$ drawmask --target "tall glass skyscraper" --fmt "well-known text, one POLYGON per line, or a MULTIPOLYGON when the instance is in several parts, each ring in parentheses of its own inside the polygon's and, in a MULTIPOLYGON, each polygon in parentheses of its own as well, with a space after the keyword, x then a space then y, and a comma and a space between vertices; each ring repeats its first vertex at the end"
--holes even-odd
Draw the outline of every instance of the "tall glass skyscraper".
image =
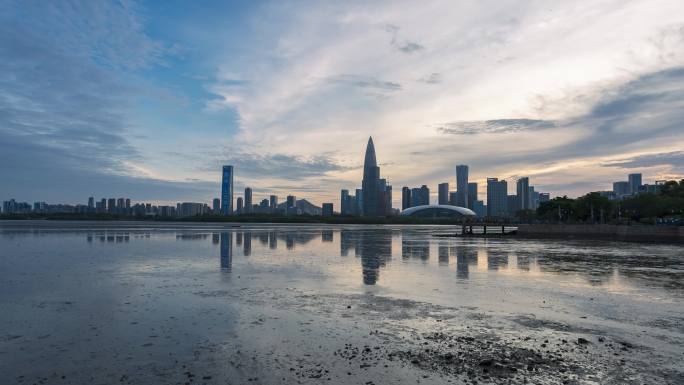
POLYGON ((447 205, 449 202, 449 184, 447 183, 442 183, 438 185, 438 204, 441 205, 447 205))
POLYGON ((379 192, 378 190, 380 181, 379 174, 379 168, 377 164, 374 146, 372 139, 372 137, 369 137, 366 150, 364 162, 364 170, 362 184, 363 198, 363 216, 377 216, 379 211, 378 208, 379 192))
POLYGON ((456 179, 457 205, 463 207, 468 207, 468 165, 456 165, 456 179))
MULTIPOLYGON (((518 179, 516 188, 517 198, 517 207, 514 208, 520 210, 525 210, 530 209, 529 178, 527 177, 522 177, 518 179)), ((515 209, 509 207, 510 212, 515 209)))
POLYGON ((221 205, 221 211, 222 215, 231 215, 233 211, 233 166, 229 165, 223 165, 222 180, 221 205))
POLYGON ((491 217, 505 217, 508 213, 508 206, 507 183, 504 179, 500 181, 496 178, 487 178, 487 215, 491 217))

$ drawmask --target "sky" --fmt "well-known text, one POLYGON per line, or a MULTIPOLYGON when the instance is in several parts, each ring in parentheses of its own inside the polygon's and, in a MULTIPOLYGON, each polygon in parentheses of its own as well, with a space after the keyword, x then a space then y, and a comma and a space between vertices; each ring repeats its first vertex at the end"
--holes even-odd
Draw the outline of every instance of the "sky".
POLYGON ((527 175, 537 191, 576 197, 591 191, 612 189, 612 181, 627 180, 627 173, 642 172, 645 183, 684 177, 684 4, 681 0, 497 1, 251 1, 0 1, 0 200, 85 203, 88 198, 130 197, 134 202, 172 203, 178 201, 209 202, 220 193, 221 164, 235 165, 235 191, 252 186, 255 202, 272 194, 302 197, 316 203, 339 202, 339 190, 360 188, 364 152, 369 135, 373 137, 381 173, 395 188, 395 207, 399 205, 401 187, 427 185, 435 195, 438 183, 447 182, 455 189, 455 165, 466 164, 483 200, 487 176, 506 179, 513 194, 517 178, 527 175))

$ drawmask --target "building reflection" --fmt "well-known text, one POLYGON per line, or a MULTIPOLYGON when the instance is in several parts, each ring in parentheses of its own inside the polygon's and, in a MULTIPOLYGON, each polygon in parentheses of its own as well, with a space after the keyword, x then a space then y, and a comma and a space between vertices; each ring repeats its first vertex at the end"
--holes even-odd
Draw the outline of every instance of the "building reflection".
MULTIPOLYGON (((89 244, 96 240, 102 243, 108 242, 109 243, 128 243, 131 236, 129 232, 109 231, 102 232, 90 232, 86 234, 86 239, 89 244)), ((142 237, 149 238, 149 233, 144 233, 133 237, 143 238, 142 237)))
POLYGON ((232 267, 232 250, 233 232, 221 232, 220 235, 220 265, 221 269, 225 271, 230 272, 232 267))
POLYGON ((246 256, 250 256, 251 254, 252 247, 251 243, 252 237, 252 233, 248 231, 244 233, 243 248, 243 255, 246 256))
POLYGON ((438 245, 438 261, 439 265, 443 266, 447 266, 449 265, 450 249, 446 241, 442 240, 441 239, 438 245))
POLYGON ((385 267, 392 257, 392 230, 366 231, 340 230, 340 256, 348 256, 351 249, 353 249, 356 257, 361 259, 362 271, 362 280, 365 285, 374 285, 378 282, 381 268, 385 267))
POLYGON ((402 236, 402 259, 406 260, 411 259, 418 259, 424 261, 428 261, 430 256, 430 244, 429 239, 425 238, 421 239, 416 239, 406 238, 402 236))
POLYGON ((271 231, 269 234, 269 249, 273 250, 277 249, 278 241, 277 237, 277 233, 275 231, 271 231))
POLYGON ((180 234, 176 234, 176 240, 190 241, 197 240, 204 240, 208 238, 209 234, 205 233, 178 233, 180 234))
POLYGON ((321 238, 322 242, 333 242, 334 239, 332 230, 323 230, 321 233, 321 238))
POLYGON ((487 260, 487 269, 491 271, 502 269, 508 267, 508 256, 507 252, 501 250, 489 249, 484 249, 487 260))
POLYGON ((260 232, 258 233, 258 237, 260 245, 265 246, 267 246, 269 241, 269 233, 264 231, 265 232, 260 232))
POLYGON ((469 274, 470 266, 477 266, 478 258, 477 249, 473 247, 467 246, 455 246, 456 260, 456 277, 459 279, 469 279, 469 274))

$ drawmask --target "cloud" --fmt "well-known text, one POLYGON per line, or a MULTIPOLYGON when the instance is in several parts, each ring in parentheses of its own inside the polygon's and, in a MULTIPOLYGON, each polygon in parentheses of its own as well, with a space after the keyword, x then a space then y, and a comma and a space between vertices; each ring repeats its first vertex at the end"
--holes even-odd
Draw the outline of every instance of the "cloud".
POLYGON ((417 43, 413 42, 407 42, 397 48, 401 51, 405 53, 413 53, 421 50, 425 48, 421 45, 417 43))
POLYGON ((312 156, 302 156, 278 153, 259 154, 241 151, 224 150, 223 155, 216 157, 205 169, 209 171, 219 170, 222 165, 226 164, 233 165, 236 170, 236 175, 242 175, 244 179, 274 179, 290 181, 299 181, 311 178, 320 178, 333 171, 344 171, 350 168, 338 163, 329 154, 320 154, 312 156))
POLYGON ((361 88, 366 88, 381 91, 387 91, 392 92, 401 90, 402 88, 401 84, 395 82, 379 80, 375 78, 349 74, 343 74, 329 79, 333 83, 348 85, 361 88))
POLYGON ((631 158, 616 160, 604 163, 603 166, 610 167, 616 167, 628 169, 646 168, 660 166, 667 166, 677 173, 684 174, 684 151, 672 151, 670 152, 647 154, 636 156, 631 158))
POLYGON ((3 182, 2 199, 11 198, 68 202, 91 196, 125 196, 155 200, 206 195, 206 186, 166 181, 143 176, 140 171, 146 169, 134 165, 143 161, 143 156, 129 139, 140 139, 141 133, 133 134, 129 113, 137 97, 150 91, 127 77, 134 71, 150 67, 159 62, 168 51, 166 47, 146 35, 134 3, 75 2, 40 3, 10 2, 3 4, 0 19, 0 72, 0 151, 0 178, 3 182))
POLYGON ((444 134, 461 135, 486 134, 493 134, 510 133, 524 131, 532 131, 548 129, 556 127, 556 123, 552 121, 528 119, 496 119, 498 120, 474 121, 469 121, 453 122, 447 123, 437 128, 437 131, 444 134))
POLYGON ((438 73, 434 72, 420 79, 420 81, 425 83, 432 84, 437 84, 442 82, 442 77, 440 73, 438 73))

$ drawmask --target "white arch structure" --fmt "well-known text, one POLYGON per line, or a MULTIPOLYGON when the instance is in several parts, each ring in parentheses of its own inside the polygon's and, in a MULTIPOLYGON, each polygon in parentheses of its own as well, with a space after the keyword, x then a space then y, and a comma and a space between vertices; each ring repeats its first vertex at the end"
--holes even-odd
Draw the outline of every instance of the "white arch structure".
POLYGON ((458 206, 448 205, 436 205, 424 205, 412 207, 406 209, 402 211, 400 215, 405 216, 410 216, 414 214, 426 211, 437 210, 446 210, 454 212, 466 217, 475 217, 476 213, 470 209, 458 206))

